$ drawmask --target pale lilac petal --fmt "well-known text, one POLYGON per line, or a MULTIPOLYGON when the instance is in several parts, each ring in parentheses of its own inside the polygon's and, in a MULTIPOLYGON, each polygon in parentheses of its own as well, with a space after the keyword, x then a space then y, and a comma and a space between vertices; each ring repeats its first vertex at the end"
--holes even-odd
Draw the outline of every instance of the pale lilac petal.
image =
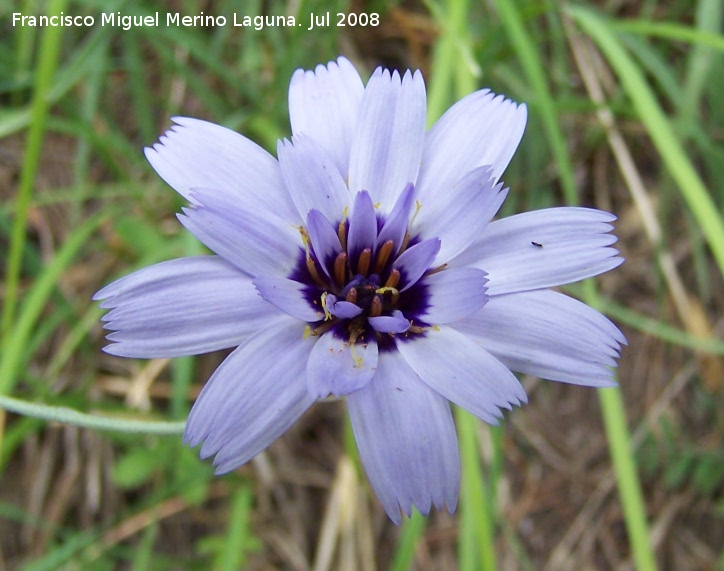
POLYGON ((458 321, 476 313, 488 301, 486 272, 475 268, 453 268, 436 273, 425 278, 429 300, 429 306, 425 314, 425 321, 434 324, 444 324, 458 321))
POLYGON ((351 265, 355 267, 360 254, 365 248, 372 249, 375 244, 377 236, 377 221, 374 207, 368 192, 359 192, 355 198, 353 209, 349 221, 349 228, 347 242, 348 253, 351 265))
POLYGON ((296 135, 291 142, 285 140, 278 143, 277 150, 283 178, 292 200, 302 220, 306 220, 308 214, 311 209, 319 210, 328 220, 337 220, 341 218, 344 211, 351 203, 351 195, 340 172, 330 157, 318 143, 309 137, 302 135, 296 135))
POLYGON ((411 339, 397 338, 397 348, 410 366, 431 388, 484 421, 494 424, 501 415, 500 409, 510 409, 512 405, 518 405, 527 400, 524 390, 516 378, 509 369, 469 337, 447 326, 429 328, 422 336, 417 336, 411 339))
POLYGON ((392 240, 394 247, 393 254, 397 252, 403 241, 408 228, 409 216, 414 199, 414 186, 411 182, 405 188, 399 197, 392 210, 382 226, 377 239, 375 250, 387 241, 392 240))
POLYGON ((331 272, 336 257, 343 250, 337 232, 330 222, 318 210, 312 209, 309 213, 307 220, 307 228, 310 238, 313 250, 324 272, 328 277, 332 277, 331 272))
POLYGON ((589 386, 615 386, 612 369, 619 355, 621 345, 626 343, 625 338, 615 325, 599 313, 581 302, 559 293, 547 290, 540 290, 492 297, 482 310, 460 323, 455 324, 455 328, 479 342, 483 347, 513 370, 552 380, 589 386))
POLYGON ((399 286, 401 292, 406 290, 417 282, 424 272, 429 269, 440 248, 440 240, 436 238, 431 238, 408 248, 395 260, 392 267, 399 270, 401 275, 399 286))
POLYGON ((145 149, 146 157, 158 174, 172 187, 190 201, 190 191, 195 188, 213 188, 228 193, 232 199, 253 210, 261 209, 298 225, 301 221, 290 205, 277 160, 263 149, 242 135, 224 127, 196 119, 174 116, 175 125, 163 135, 153 147, 145 149))
POLYGON ((455 183, 449 192, 436 195, 435 200, 441 206, 429 208, 427 204, 422 203, 413 229, 424 236, 435 236, 441 239, 441 248, 436 259, 437 264, 446 263, 468 247, 473 240, 479 237, 498 210, 507 196, 508 189, 503 189, 502 183, 494 184, 489 165, 472 170, 455 183), (443 197, 447 201, 442 205, 443 197))
POLYGON ((247 274, 253 277, 262 273, 283 276, 288 275, 294 267, 302 245, 301 237, 298 229, 273 214, 260 210, 253 211, 227 194, 208 189, 193 189, 189 195, 193 202, 191 206, 183 209, 183 214, 177 215, 181 223, 211 250, 228 261, 247 274))
POLYGON ((191 411, 185 428, 184 441, 191 446, 203 445, 200 452, 202 459, 216 454, 214 462, 218 473, 228 472, 245 463, 262 451, 287 430, 314 402, 307 390, 305 376, 306 360, 313 343, 311 339, 305 338, 303 324, 287 318, 284 326, 278 323, 259 331, 244 344, 239 347, 223 362, 203 388, 191 411))
POLYGON ((614 227, 610 224, 616 217, 608 213, 592 209, 572 207, 561 207, 523 213, 490 223, 481 238, 464 251, 450 263, 456 267, 470 265, 481 268, 489 274, 489 295, 497 295, 557 286, 594 276, 615 268, 623 262, 615 248, 610 247, 618 239, 610 232, 614 227))
POLYGON ((309 286, 289 279, 263 276, 253 280, 254 285, 263 299, 270 303, 280 310, 297 319, 307 322, 315 322, 325 318, 321 306, 317 308, 313 307, 309 300, 309 286))
POLYGON ((367 189, 375 203, 380 203, 381 213, 387 213, 407 184, 417 180, 425 134, 426 116, 426 96, 424 82, 419 71, 412 74, 408 71, 401 80, 398 71, 392 72, 378 68, 368 82, 361 106, 359 123, 352 145, 349 178, 349 187, 354 192, 367 189))
POLYGON ((367 385, 373 377, 377 369, 378 357, 377 342, 373 336, 366 340, 361 339, 356 343, 351 345, 348 338, 340 337, 337 331, 328 331, 319 338, 311 352, 307 365, 306 374, 307 384, 310 395, 315 398, 325 398, 331 394, 335 396, 347 395, 367 385))
POLYGON ((229 472, 254 457, 288 429, 317 398, 346 397, 361 460, 387 513, 397 523, 415 507, 425 515, 433 505, 454 510, 459 492, 460 461, 450 401, 488 422, 496 424, 503 411, 528 400, 513 371, 592 387, 615 385, 613 373, 625 337, 607 318, 576 300, 545 289, 593 276, 621 264, 612 232, 614 216, 586 208, 559 208, 518 215, 491 223, 508 192, 499 181, 521 139, 527 116, 527 108, 483 90, 458 101, 426 134, 426 93, 421 73, 376 70, 366 87, 346 58, 308 71, 296 70, 290 84, 289 102, 292 137, 277 144, 278 161, 245 137, 211 123, 182 118, 145 154, 158 174, 191 202, 178 219, 217 255, 166 262, 128 276, 98 292, 110 342, 108 353, 138 357, 168 357, 237 346, 211 377, 191 411, 183 439, 206 457, 213 455, 217 473, 229 472))
POLYGON ((404 317, 403 313, 398 310, 394 310, 391 315, 387 316, 368 317, 368 321, 373 328, 380 333, 387 333, 398 334, 406 332, 410 328, 411 324, 410 320, 404 317))
POLYGON ((112 343, 103 349, 108 353, 125 357, 148 358, 160 358, 204 353, 237 345, 268 320, 278 313, 258 295, 250 280, 221 258, 214 256, 205 256, 167 261, 135 272, 107 286, 94 295, 93 300, 104 300, 100 307, 111 310, 103 318, 105 328, 114 332, 107 336, 112 343))
POLYGON ((433 504, 439 510, 445 505, 451 513, 456 508, 460 478, 460 462, 455 428, 449 405, 445 399, 425 385, 395 352, 380 353, 375 377, 368 385, 347 397, 352 426, 366 472, 389 517, 398 525, 401 521, 400 510, 410 516, 413 505, 425 516, 433 504))
POLYGON ((325 303, 327 310, 336 317, 347 319, 353 318, 362 313, 362 308, 353 303, 344 300, 340 300, 332 294, 329 294, 326 298, 325 303))
POLYGON ((314 72, 298 69, 292 76, 289 91, 289 112, 292 132, 295 136, 301 133, 305 134, 317 141, 330 157, 343 177, 347 178, 349 170, 349 160, 352 141, 359 115, 359 110, 364 91, 364 86, 358 73, 352 64, 343 56, 325 66, 317 65, 314 72))
POLYGON ((518 105, 502 96, 496 96, 487 89, 469 95, 455 104, 439 119, 426 136, 421 168, 418 179, 418 200, 432 212, 440 212, 448 202, 447 196, 461 176, 481 166, 491 165, 494 182, 498 180, 510 161, 521 139, 527 118, 526 105, 518 105))

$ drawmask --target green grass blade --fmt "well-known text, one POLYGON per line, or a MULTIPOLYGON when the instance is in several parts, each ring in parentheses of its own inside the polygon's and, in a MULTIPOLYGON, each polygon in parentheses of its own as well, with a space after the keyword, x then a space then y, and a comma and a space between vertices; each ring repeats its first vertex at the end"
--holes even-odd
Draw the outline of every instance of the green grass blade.
MULTIPOLYGON (((3 295, 3 309, 0 324, 0 347, 5 353, 10 337, 18 299, 18 289, 23 252, 25 244, 26 223, 39 163, 49 105, 47 95, 50 89, 57 65, 63 28, 57 27, 48 27, 43 30, 40 46, 39 60, 35 81, 31 111, 31 121, 20 178, 18 195, 16 199, 15 217, 12 228, 9 250, 5 272, 5 285, 3 295)), ((47 8, 47 14, 58 14, 65 9, 68 0, 53 0, 47 8)))
POLYGON ((227 528, 226 536, 220 556, 219 565, 215 568, 219 571, 235 571, 243 568, 248 550, 253 544, 250 528, 250 516, 253 500, 253 492, 247 484, 242 484, 238 490, 231 497, 229 522, 227 528))
POLYGON ((550 89, 545 74, 546 67, 541 60, 538 47, 524 25, 515 0, 495 0, 495 5, 503 25, 507 32, 512 46, 516 53, 528 81, 532 86, 536 96, 534 107, 540 117, 553 154, 565 199, 570 205, 579 202, 573 174, 573 170, 564 136, 559 123, 554 96, 550 89))
POLYGON ((60 569, 72 569, 77 568, 72 563, 77 556, 85 549, 97 541, 97 537, 91 533, 77 533, 69 538, 60 545, 51 549, 40 558, 19 567, 20 571, 57 571, 60 569), (67 567, 62 567, 67 564, 72 564, 67 567))
MULTIPOLYGON (((622 21, 611 22, 612 29, 674 41, 683 42, 711 48, 724 53, 724 37, 711 31, 696 29, 686 25, 669 22, 658 22, 647 20, 624 20, 622 21)), ((569 11, 574 12, 579 9, 571 7, 569 11)))
POLYGON ((477 433, 479 422, 474 416, 462 409, 457 408, 456 415, 461 452, 462 477, 460 506, 460 535, 458 549, 460 571, 491 571, 497 568, 494 538, 495 534, 491 494, 482 471, 477 433))
POLYGON ((436 43, 432 58, 432 80, 428 85, 427 97, 428 113, 428 126, 432 125, 454 100, 453 88, 458 97, 464 96, 476 89, 476 78, 480 76, 480 69, 473 55, 468 22, 469 0, 462 0, 457 2, 445 2, 444 7, 429 1, 426 4, 443 30, 443 32, 436 43))
MULTIPOLYGON (((628 536, 637 571, 652 571, 657 569, 656 561, 650 544, 646 510, 639 478, 631 445, 630 435, 627 427, 622 395, 619 387, 609 389, 600 389, 598 393, 607 437, 609 450, 616 475, 619 496, 625 519, 628 536)), ((597 295, 592 284, 588 283, 585 289, 587 301, 596 308, 597 295)), ((626 55, 630 73, 627 77, 640 76, 639 72, 632 61, 626 55)), ((570 8, 569 13, 578 21, 576 14, 591 14, 584 10, 579 12, 577 8, 570 8)), ((624 54, 623 47, 617 44, 619 53, 624 54)), ((630 86, 622 80, 625 89, 630 86)))
POLYGON ((153 571, 154 567, 153 552, 153 545, 158 535, 159 525, 155 523, 147 528, 142 534, 138 545, 133 556, 131 571, 153 571))
POLYGON ((627 530, 633 553, 636 571, 653 571, 658 568, 650 545, 648 527, 646 523, 646 508, 642 493, 626 423, 625 412, 621 391, 617 388, 605 388, 598 391, 611 457, 616 475, 619 494, 627 525, 627 530))
POLYGON ((646 316, 626 307, 607 300, 602 302, 600 310, 618 322, 638 331, 645 333, 659 339, 664 342, 689 348, 701 353, 705 353, 713 355, 724 356, 724 341, 713 337, 705 338, 701 337, 646 316))
POLYGON ((12 328, 12 335, 8 336, 3 347, 3 352, 0 358, 0 395, 7 394, 12 391, 16 381, 16 375, 22 359, 25 354, 24 348, 52 291, 57 285, 58 280, 63 271, 68 267, 77 253, 86 243, 87 239, 106 217, 104 212, 88 219, 85 223, 78 227, 56 254, 54 258, 37 279, 24 302, 21 313, 12 328))
MULTIPOLYGON (((463 411, 458 411, 457 421, 462 453, 462 482, 461 499, 459 503, 460 523, 458 535, 459 568, 464 571, 481 569, 492 571, 496 568, 494 541, 496 524, 490 507, 494 500, 488 496, 495 486, 487 487, 483 478, 476 434, 478 424, 476 419, 463 411)), ((432 124, 455 99, 464 97, 478 87, 476 79, 480 73, 477 64, 472 57, 472 41, 470 35, 467 2, 450 1, 444 4, 444 9, 432 3, 428 3, 444 31, 437 44, 433 56, 432 80, 429 84, 428 99, 428 124, 432 124)))
POLYGON ((718 209, 680 143, 679 139, 645 79, 617 38, 613 29, 604 19, 588 9, 577 7, 569 7, 567 11, 579 25, 597 44, 618 76, 624 89, 662 158, 668 170, 678 185, 681 193, 697 221, 719 266, 720 271, 724 276, 724 222, 718 213, 718 209))
MULTIPOLYGON (((707 84, 711 66, 715 63, 717 53, 710 47, 698 44, 692 49, 687 62, 687 77, 683 92, 683 103, 680 113, 683 124, 695 123, 700 100, 707 84)), ((717 35, 722 21, 722 5, 720 0, 699 0, 696 18, 696 31, 717 35)), ((724 37, 719 36, 722 42, 724 48, 724 37)))
POLYGON ((401 529, 397 542, 394 556, 388 571, 407 571, 412 568, 416 547, 425 530, 426 524, 426 519, 413 509, 412 517, 404 520, 401 529))

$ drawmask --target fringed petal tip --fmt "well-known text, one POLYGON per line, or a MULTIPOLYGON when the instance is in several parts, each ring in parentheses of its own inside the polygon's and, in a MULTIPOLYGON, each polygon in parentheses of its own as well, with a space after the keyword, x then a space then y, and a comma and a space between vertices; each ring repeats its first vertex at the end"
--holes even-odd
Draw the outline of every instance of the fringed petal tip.
POLYGON ((215 455, 214 464, 219 472, 230 471, 243 464, 265 449, 292 426, 314 401, 308 394, 305 379, 306 362, 313 341, 303 338, 301 324, 288 318, 283 325, 278 323, 260 330, 227 357, 206 384, 191 410, 183 438, 191 447, 201 444, 200 455, 203 459, 215 455))
POLYGON ((455 514, 458 504, 458 497, 456 493, 453 497, 445 498, 442 502, 432 498, 428 503, 423 503, 420 505, 408 503, 404 501, 398 501, 395 505, 383 506, 387 515, 394 524, 398 526, 403 523, 404 518, 409 519, 413 517, 413 512, 416 511, 423 517, 428 517, 433 508, 439 512, 446 512, 451 515, 455 514))
POLYGON ((429 512, 430 506, 455 505, 458 497, 460 474, 460 460, 454 421, 448 402, 424 383, 404 361, 393 353, 379 353, 375 378, 362 389, 346 396, 354 434, 367 475, 385 510, 394 523, 400 524, 402 517, 401 512, 410 515, 414 506, 423 513, 429 512))

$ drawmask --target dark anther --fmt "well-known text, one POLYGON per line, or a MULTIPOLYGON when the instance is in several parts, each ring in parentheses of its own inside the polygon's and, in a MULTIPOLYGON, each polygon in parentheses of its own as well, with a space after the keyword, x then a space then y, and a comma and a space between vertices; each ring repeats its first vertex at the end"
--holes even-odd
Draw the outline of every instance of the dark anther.
POLYGON ((394 288, 398 285, 401 275, 399 269, 392 269, 384 285, 385 288, 394 288))
POLYGON ((376 259, 373 271, 379 274, 385 266, 389 259, 394 247, 394 244, 392 240, 388 240, 383 243, 378 252, 376 256, 376 259))
POLYGON ((347 234, 346 221, 342 220, 339 224, 338 229, 338 237, 343 250, 346 250, 347 246, 346 242, 347 234))
POLYGON ((367 277, 369 270, 371 261, 372 253, 370 248, 365 248, 361 253, 359 257, 357 268, 357 273, 367 277))
POLYGON ((381 315, 382 311, 382 301, 379 295, 375 295, 372 299, 370 306, 369 315, 371 317, 376 317, 381 315))
POLYGON ((316 268, 314 260, 311 256, 307 256, 306 261, 306 265, 310 275, 315 283, 320 286, 324 288, 324 282, 322 281, 316 268))
POLYGON ((346 252, 340 252, 337 256, 334 263, 334 278, 337 285, 341 287, 345 285, 346 279, 346 274, 347 256, 346 252))

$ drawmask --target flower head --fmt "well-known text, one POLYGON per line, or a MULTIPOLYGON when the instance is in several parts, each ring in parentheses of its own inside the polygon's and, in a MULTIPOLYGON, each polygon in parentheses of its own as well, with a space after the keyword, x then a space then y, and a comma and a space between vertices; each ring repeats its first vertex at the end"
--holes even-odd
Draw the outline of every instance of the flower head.
POLYGON ((296 71, 288 93, 293 138, 278 142, 278 160, 243 136, 207 122, 182 117, 145 155, 161 177, 190 202, 179 218, 215 255, 177 259, 151 266, 111 284, 96 294, 103 302, 110 354, 133 357, 171 357, 236 347, 208 381, 190 413, 184 437, 189 446, 201 445, 201 457, 213 456, 218 473, 234 470, 270 445, 318 399, 332 395, 346 399, 361 458, 371 482, 391 519, 399 523, 402 511, 456 508, 459 483, 459 449, 449 401, 494 424, 505 410, 526 401, 525 392, 512 371, 588 386, 610 386, 623 335, 609 320, 582 303, 548 288, 596 275, 620 265, 609 213, 583 208, 554 208, 491 221, 508 193, 499 180, 520 141, 526 121, 526 108, 484 89, 460 100, 426 133, 426 93, 421 73, 375 71, 366 87, 349 61, 342 58, 311 71, 296 71))

